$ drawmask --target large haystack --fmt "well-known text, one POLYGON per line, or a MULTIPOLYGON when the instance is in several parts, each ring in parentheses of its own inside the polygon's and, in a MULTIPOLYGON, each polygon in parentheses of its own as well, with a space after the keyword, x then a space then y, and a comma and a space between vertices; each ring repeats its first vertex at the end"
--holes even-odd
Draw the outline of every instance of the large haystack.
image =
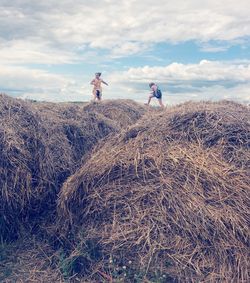
POLYGON ((99 150, 93 153, 91 159, 75 174, 67 180, 60 195, 59 206, 60 228, 62 232, 68 231, 71 238, 73 233, 75 244, 74 255, 79 254, 86 263, 86 252, 84 248, 89 241, 95 243, 103 257, 96 260, 92 256, 87 257, 89 267, 94 266, 93 270, 101 270, 105 275, 110 273, 110 258, 129 269, 127 282, 140 282, 134 276, 144 273, 144 278, 152 279, 159 273, 164 282, 249 282, 249 242, 250 182, 248 176, 247 160, 242 153, 249 155, 249 149, 246 144, 249 140, 249 110, 238 104, 224 102, 222 103, 189 103, 158 114, 149 114, 126 132, 117 135, 101 146, 99 150), (128 267, 130 260, 132 264, 128 267))
MULTIPOLYGON (((39 217, 48 217, 52 214, 50 210, 55 206, 56 197, 61 185, 69 175, 73 173, 79 166, 85 156, 99 140, 111 133, 116 132, 120 130, 120 123, 117 123, 96 112, 85 111, 81 105, 73 104, 37 103, 26 102, 8 97, 4 95, 0 95, 0 193, 0 237, 13 237, 18 230, 19 223, 27 223, 33 219, 36 223, 39 217)), ((131 115, 134 122, 135 120, 134 114, 131 115)))

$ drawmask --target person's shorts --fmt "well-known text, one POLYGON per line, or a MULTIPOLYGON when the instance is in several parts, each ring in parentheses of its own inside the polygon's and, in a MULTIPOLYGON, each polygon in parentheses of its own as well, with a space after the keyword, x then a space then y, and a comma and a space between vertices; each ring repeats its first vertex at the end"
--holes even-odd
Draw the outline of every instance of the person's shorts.
POLYGON ((96 90, 96 95, 98 99, 101 99, 101 94, 100 90, 96 90))
POLYGON ((153 95, 154 95, 154 97, 158 98, 156 99, 161 99, 162 98, 162 94, 161 90, 157 89, 159 90, 155 91, 153 95))

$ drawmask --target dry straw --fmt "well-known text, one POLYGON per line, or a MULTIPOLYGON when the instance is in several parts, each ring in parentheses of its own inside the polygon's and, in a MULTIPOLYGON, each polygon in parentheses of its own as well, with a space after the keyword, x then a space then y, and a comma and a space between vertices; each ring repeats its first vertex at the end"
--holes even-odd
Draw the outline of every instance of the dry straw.
POLYGON ((145 107, 135 103, 134 101, 128 100, 117 100, 113 101, 111 100, 107 100, 97 104, 92 103, 87 105, 84 107, 84 111, 91 112, 97 112, 114 121, 116 121, 121 128, 122 129, 126 129, 127 126, 132 125, 140 118, 142 117, 142 113, 146 112, 145 111, 145 107))
MULTIPOLYGON (((63 182, 78 168, 92 148, 98 141, 111 133, 120 131, 120 123, 106 117, 99 112, 99 106, 95 104, 86 105, 71 103, 60 104, 48 103, 37 103, 10 98, 5 95, 0 95, 0 220, 0 238, 14 238, 19 232, 21 225, 36 227, 40 222, 54 217, 54 211, 57 195, 63 182)), ((126 111, 121 106, 119 118, 126 122, 127 126, 135 122, 144 112, 143 108, 135 103, 126 101, 126 111)), ((106 106, 112 115, 112 102, 107 102, 106 106)))
MULTIPOLYGON (((103 257, 97 261, 90 259, 89 266, 93 273, 96 269, 108 275, 108 261, 111 257, 121 262, 131 261, 137 271, 143 269, 145 283, 153 273, 164 274, 170 282, 249 282, 249 224, 250 188, 249 170, 250 112, 246 107, 232 102, 222 102, 218 103, 187 103, 159 113, 148 113, 134 126, 103 143, 99 144, 86 164, 66 181, 61 191, 58 205, 59 227, 61 237, 70 235, 71 239, 73 254, 88 241, 97 242, 103 257)), ((128 282, 137 282, 131 277, 128 282)))
POLYGON ((54 254, 54 252, 49 245, 44 243, 45 242, 37 241, 30 236, 19 240, 14 243, 7 245, 0 246, 1 261, 0 268, 0 282, 5 283, 11 283, 15 282, 22 283, 28 282, 43 283, 43 282, 50 283, 64 283, 65 281, 59 269, 56 265, 60 258, 58 254, 54 254))

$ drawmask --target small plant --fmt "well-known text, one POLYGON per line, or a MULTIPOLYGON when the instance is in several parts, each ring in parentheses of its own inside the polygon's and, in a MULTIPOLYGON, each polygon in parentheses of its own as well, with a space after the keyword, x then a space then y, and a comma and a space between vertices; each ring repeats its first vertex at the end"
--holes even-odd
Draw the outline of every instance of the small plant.
POLYGON ((146 270, 138 268, 137 264, 130 260, 126 261, 117 259, 110 257, 108 264, 107 272, 113 280, 113 282, 127 282, 140 283, 145 282, 146 278, 147 282, 154 283, 169 283, 174 282, 172 278, 166 274, 165 274, 158 270, 152 273, 148 273, 146 270))
POLYGON ((61 253, 60 251, 59 262, 59 267, 60 271, 65 279, 71 276, 73 269, 73 263, 72 258, 70 261, 69 259, 63 251, 61 253))
POLYGON ((93 240, 89 240, 83 241, 83 239, 79 245, 78 245, 73 253, 69 254, 65 251, 61 250, 59 258, 59 268, 64 278, 66 279, 75 274, 89 275, 91 272, 91 267, 93 262, 97 262, 102 256, 102 253, 97 241, 93 240))

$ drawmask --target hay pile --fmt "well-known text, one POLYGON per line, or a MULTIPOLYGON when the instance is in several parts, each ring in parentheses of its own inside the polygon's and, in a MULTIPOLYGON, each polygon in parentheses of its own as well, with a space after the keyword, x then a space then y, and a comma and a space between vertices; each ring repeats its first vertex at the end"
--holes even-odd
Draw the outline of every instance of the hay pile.
POLYGON ((84 111, 92 113, 100 113, 105 116, 105 117, 114 121, 122 128, 125 128, 130 125, 133 125, 136 121, 142 117, 145 112, 145 107, 137 103, 132 100, 126 100, 120 99, 122 100, 114 100, 116 101, 110 100, 104 101, 101 103, 91 103, 87 105, 84 107, 84 111))
POLYGON ((171 133, 171 139, 180 140, 198 143, 204 147, 202 148, 215 148, 221 152, 225 160, 231 164, 232 163, 240 168, 250 168, 250 135, 249 130, 250 112, 248 108, 240 104, 228 101, 224 101, 216 103, 200 103, 196 110, 191 102, 172 109, 169 114, 170 116, 169 129, 171 133))
POLYGON ((66 178, 72 174, 82 163, 86 155, 98 141, 112 133, 120 131, 120 124, 115 122, 96 112, 91 113, 84 110, 82 105, 72 104, 37 103, 27 102, 11 98, 4 95, 0 95, 0 118, 1 122, 0 127, 0 238, 14 238, 17 232, 20 228, 19 225, 24 223, 29 224, 34 221, 36 225, 40 218, 49 217, 53 215, 57 194, 66 178))
POLYGON ((123 265, 132 262, 127 282, 140 282, 134 277, 139 273, 144 275, 144 280, 153 280, 155 274, 160 274, 164 282, 249 282, 249 245, 250 193, 249 162, 250 110, 236 103, 222 102, 220 103, 188 103, 157 114, 149 114, 128 130, 115 136, 99 148, 85 165, 66 181, 61 191, 58 206, 58 215, 64 221, 59 221, 62 235, 66 231, 75 244, 72 254, 82 256, 86 241, 96 243, 101 255, 98 260, 87 256, 88 265, 91 272, 98 270, 110 275, 110 258, 123 265))

